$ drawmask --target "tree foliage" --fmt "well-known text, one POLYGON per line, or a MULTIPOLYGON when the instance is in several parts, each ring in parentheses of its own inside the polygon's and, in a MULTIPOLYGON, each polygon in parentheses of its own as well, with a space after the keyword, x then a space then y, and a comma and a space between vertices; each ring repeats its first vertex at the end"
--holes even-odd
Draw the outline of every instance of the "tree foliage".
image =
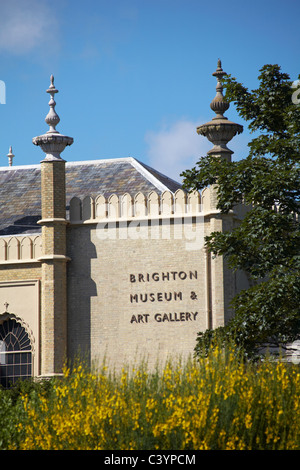
POLYGON ((229 267, 234 270, 244 270, 251 281, 250 288, 239 293, 233 300, 234 318, 224 327, 198 334, 196 350, 199 353, 204 350, 216 339, 234 338, 237 346, 243 348, 248 356, 253 356, 266 344, 283 345, 296 339, 300 333, 300 237, 299 222, 300 200, 300 106, 292 102, 293 87, 289 75, 282 72, 278 65, 265 65, 260 71, 258 88, 250 92, 245 86, 229 75, 223 79, 223 85, 226 90, 225 100, 234 103, 239 114, 248 124, 249 130, 256 135, 248 144, 249 152, 246 158, 230 162, 211 156, 202 157, 194 168, 183 173, 185 187, 190 190, 200 190, 209 185, 217 184, 218 200, 218 207, 223 213, 227 213, 242 201, 251 207, 240 225, 230 232, 215 232, 206 238, 206 245, 214 256, 222 255, 227 259, 229 267))

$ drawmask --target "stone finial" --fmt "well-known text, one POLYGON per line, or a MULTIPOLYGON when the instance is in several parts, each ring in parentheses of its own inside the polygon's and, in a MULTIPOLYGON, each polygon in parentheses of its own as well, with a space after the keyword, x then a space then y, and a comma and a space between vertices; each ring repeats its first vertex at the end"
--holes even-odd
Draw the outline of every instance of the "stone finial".
POLYGON ((217 78, 216 95, 210 105, 211 108, 217 115, 210 121, 198 127, 197 128, 197 133, 206 137, 206 138, 215 145, 208 153, 210 155, 221 156, 231 161, 232 150, 228 149, 227 144, 236 134, 240 134, 243 130, 243 126, 230 121, 224 116, 224 112, 229 108, 229 103, 225 101, 223 94, 223 88, 221 80, 226 73, 222 68, 221 61, 219 58, 217 65, 217 69, 212 75, 217 78))
POLYGON ((50 77, 50 87, 45 91, 51 95, 49 103, 50 109, 45 119, 46 122, 49 126, 49 130, 44 134, 33 138, 32 141, 34 145, 40 146, 46 155, 44 161, 63 161, 60 155, 64 150, 66 146, 73 144, 73 138, 60 134, 56 129, 57 124, 61 121, 58 115, 55 110, 56 103, 54 99, 54 95, 59 92, 54 85, 54 77, 52 74, 50 77))
POLYGON ((54 99, 54 95, 59 92, 55 87, 54 84, 54 77, 52 74, 50 77, 50 85, 46 92, 50 94, 51 97, 49 103, 50 109, 45 119, 46 123, 49 125, 49 129, 47 133, 58 133, 58 132, 55 128, 58 124, 60 121, 60 119, 58 115, 55 110, 55 107, 56 103, 54 99))
POLYGON ((223 87, 221 81, 221 80, 225 74, 227 73, 223 71, 220 58, 219 60, 218 58, 218 63, 216 71, 211 75, 216 76, 217 80, 216 91, 217 92, 215 97, 212 101, 210 105, 211 109, 216 113, 216 117, 212 118, 214 119, 218 119, 223 118, 225 117, 223 115, 225 111, 229 109, 229 103, 225 101, 223 94, 223 87))
POLYGON ((12 166, 14 156, 15 156, 12 152, 12 146, 10 146, 9 150, 9 154, 8 152, 7 156, 9 160, 9 166, 12 166))

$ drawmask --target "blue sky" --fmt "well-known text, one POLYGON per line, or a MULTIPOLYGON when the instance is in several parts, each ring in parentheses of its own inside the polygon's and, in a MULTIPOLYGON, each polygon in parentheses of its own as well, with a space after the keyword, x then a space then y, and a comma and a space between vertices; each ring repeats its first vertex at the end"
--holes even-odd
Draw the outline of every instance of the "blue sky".
MULTIPOLYGON (((220 56, 224 70, 252 89, 256 88, 259 69, 266 63, 277 64, 295 80, 300 72, 300 29, 299 25, 300 5, 298 0, 223 1, 181 0, 46 0, 0 0, 0 78, 6 85, 6 104, 0 104, 0 166, 7 165, 7 153, 11 144, 15 155, 14 165, 37 164, 43 157, 42 151, 32 144, 32 137, 45 133, 48 129, 44 119, 48 111, 49 95, 45 92, 49 85, 49 78, 52 73, 59 92, 56 96, 56 110, 61 120, 57 128, 61 133, 74 137, 74 144, 61 155, 68 161, 94 160, 101 158, 135 157, 178 180, 181 171, 192 166, 212 145, 196 134, 196 127, 214 117, 209 105, 215 94, 216 79, 212 76, 220 56)), ((247 125, 238 117, 232 104, 226 114, 228 118, 244 125, 246 130, 228 145, 235 153, 233 158, 244 158, 247 153, 247 143, 251 137, 247 131, 247 125)))

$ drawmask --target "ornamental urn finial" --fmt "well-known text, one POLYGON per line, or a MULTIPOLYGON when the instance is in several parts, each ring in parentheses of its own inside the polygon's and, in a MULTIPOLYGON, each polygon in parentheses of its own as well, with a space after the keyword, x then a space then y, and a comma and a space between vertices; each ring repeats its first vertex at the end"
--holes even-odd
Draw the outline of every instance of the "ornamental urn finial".
POLYGON ((223 95, 223 88, 221 80, 226 73, 222 68, 221 60, 218 58, 217 69, 212 75, 217 78, 216 95, 210 105, 211 108, 217 115, 210 121, 198 127, 197 128, 197 133, 206 137, 206 138, 215 145, 211 150, 207 152, 209 155, 222 156, 230 161, 233 151, 227 148, 227 144, 236 134, 240 134, 243 130, 243 126, 230 121, 224 115, 225 111, 229 109, 229 104, 225 99, 223 95))
POLYGON ((49 126, 49 130, 44 134, 33 138, 32 141, 34 145, 40 146, 46 155, 44 161, 63 161, 60 155, 60 153, 64 151, 65 147, 73 144, 73 138, 60 134, 56 129, 56 127, 61 120, 56 112, 55 107, 56 103, 54 99, 55 94, 59 93, 54 84, 54 77, 52 74, 50 77, 50 85, 46 92, 50 94, 51 97, 49 103, 50 109, 45 119, 46 122, 49 126))
POLYGON ((220 58, 219 60, 218 58, 218 63, 216 71, 211 75, 216 76, 217 80, 216 91, 217 92, 215 97, 212 101, 210 105, 211 109, 216 113, 216 117, 212 118, 215 119, 219 119, 223 118, 228 119, 223 116, 223 115, 225 111, 229 109, 229 103, 225 101, 223 94, 223 87, 221 81, 224 75, 227 73, 223 71, 220 58))

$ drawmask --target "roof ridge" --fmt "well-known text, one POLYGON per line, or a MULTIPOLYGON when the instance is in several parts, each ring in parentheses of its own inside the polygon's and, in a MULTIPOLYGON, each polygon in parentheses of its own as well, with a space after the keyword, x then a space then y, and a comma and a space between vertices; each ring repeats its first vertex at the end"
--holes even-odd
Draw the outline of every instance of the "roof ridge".
POLYGON ((158 170, 143 162, 141 162, 137 160, 142 166, 148 168, 157 174, 161 175, 163 177, 168 179, 168 180, 177 184, 181 184, 181 183, 158 170))
MULTIPOLYGON (((67 161, 65 166, 74 166, 86 164, 102 164, 108 162, 117 162, 115 163, 122 162, 130 162, 133 160, 137 160, 133 158, 135 157, 118 157, 114 158, 107 158, 92 160, 71 161, 67 161)), ((40 164, 36 164, 22 165, 4 166, 0 166, 0 171, 12 171, 18 169, 23 169, 40 168, 40 164)))
MULTIPOLYGON (((106 158, 94 160, 90 160, 74 161, 66 162, 66 166, 73 166, 85 164, 95 164, 99 163, 99 164, 107 162, 112 162, 129 161, 133 159, 133 157, 118 157, 116 158, 106 158)), ((23 169, 40 168, 40 164, 38 163, 36 164, 22 165, 4 166, 0 167, 0 171, 5 171, 7 170, 12 171, 18 169, 23 169)))
POLYGON ((143 177, 144 175, 144 177, 161 191, 170 191, 168 187, 164 184, 154 175, 146 168, 144 167, 142 163, 137 160, 133 158, 131 162, 133 167, 138 171, 140 172, 143 177))
POLYGON ((22 169, 36 169, 40 168, 40 165, 38 164, 31 164, 29 165, 18 165, 6 166, 0 167, 0 171, 12 171, 22 169))
POLYGON ((102 164, 108 162, 127 162, 132 160, 134 158, 132 157, 118 157, 114 158, 106 158, 94 160, 87 160, 66 162, 66 166, 74 166, 86 164, 102 164))

